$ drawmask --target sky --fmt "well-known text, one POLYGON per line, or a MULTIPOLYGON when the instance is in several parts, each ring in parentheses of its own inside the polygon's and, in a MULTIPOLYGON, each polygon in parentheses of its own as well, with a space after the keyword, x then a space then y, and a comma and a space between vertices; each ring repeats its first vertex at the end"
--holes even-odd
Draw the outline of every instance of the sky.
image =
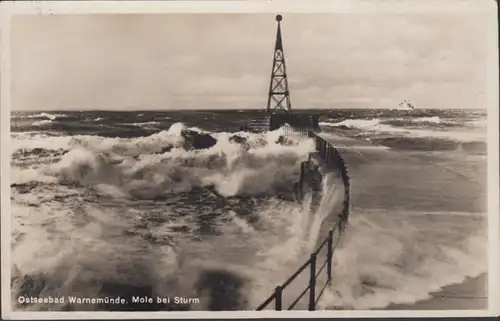
MULTIPOLYGON (((98 109, 113 110, 136 109, 160 110, 179 109, 265 109, 276 31, 275 14, 118 14, 84 15, 67 14, 63 15, 21 15, 11 18, 11 110, 73 110, 98 109)), ((292 109, 323 108, 395 108, 402 100, 409 100, 418 108, 487 108, 487 81, 492 75, 487 60, 498 53, 491 50, 491 32, 495 15, 485 13, 443 12, 426 13, 409 11, 404 13, 364 12, 359 13, 283 14, 282 35, 290 87, 292 109)))

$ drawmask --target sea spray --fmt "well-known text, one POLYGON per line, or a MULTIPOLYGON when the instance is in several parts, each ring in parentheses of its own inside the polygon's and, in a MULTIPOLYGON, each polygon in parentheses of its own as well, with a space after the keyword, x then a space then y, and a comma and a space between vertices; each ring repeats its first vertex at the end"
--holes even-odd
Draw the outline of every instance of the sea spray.
POLYGON ((482 219, 473 213, 466 215, 462 213, 463 220, 450 220, 447 214, 442 212, 432 216, 434 224, 428 224, 429 217, 420 213, 420 220, 415 220, 415 216, 408 217, 404 212, 384 211, 374 211, 358 209, 352 213, 343 244, 334 254, 334 280, 319 303, 321 309, 341 308, 348 309, 363 309, 384 308, 391 304, 408 304, 429 298, 432 292, 438 291, 446 285, 463 282, 466 277, 474 277, 486 272, 486 250, 484 246, 486 240, 482 219), (476 230, 472 235, 467 235, 467 230, 476 230))
MULTIPOLYGON (((14 170, 12 185, 13 243, 12 258, 14 265, 12 284, 14 297, 27 294, 47 296, 54 295, 90 297, 102 295, 103 288, 110 284, 148 289, 162 295, 192 295, 193 282, 207 275, 219 275, 212 269, 223 269, 225 274, 239 274, 242 266, 252 267, 251 257, 252 243, 237 243, 241 239, 227 230, 234 223, 246 233, 257 232, 256 239, 266 237, 269 225, 259 223, 261 210, 274 202, 275 189, 288 188, 298 175, 299 165, 314 148, 311 140, 288 139, 285 145, 279 144, 280 131, 264 134, 246 134, 248 147, 230 141, 231 133, 212 134, 218 141, 214 147, 203 150, 183 150, 180 134, 185 126, 176 123, 171 129, 148 136, 130 139, 92 136, 51 137, 32 135, 24 137, 24 143, 14 148, 40 151, 35 148, 51 150, 64 149, 65 153, 14 170), (252 222, 239 214, 225 220, 226 213, 240 212, 239 207, 247 207, 257 217, 252 222), (224 244, 240 249, 241 262, 228 259, 224 244), (169 151, 163 151, 164 145, 174 145, 169 151), (221 268, 213 262, 225 262, 221 268), (206 259, 201 253, 210 253, 206 259)), ((295 202, 276 200, 293 211, 295 202)), ((32 310, 43 309, 38 304, 22 308, 32 310)))
MULTIPOLYGON (((96 296, 105 283, 151 287, 155 293, 169 296, 173 290, 180 295, 193 293, 193 280, 203 279, 203 275, 230 281, 250 298, 241 307, 253 309, 272 292, 276 284, 289 277, 308 256, 315 239, 323 239, 323 232, 306 234, 313 230, 307 197, 299 206, 275 196, 275 190, 296 180, 298 173, 295 163, 300 163, 314 147, 311 140, 298 141, 291 137, 285 144, 276 144, 281 134, 279 130, 266 134, 212 132, 218 145, 203 151, 188 151, 183 148, 182 126, 132 138, 114 138, 89 135, 71 135, 57 129, 54 124, 65 120, 60 118, 43 131, 13 132, 12 187, 12 224, 13 297, 29 289, 47 296, 51 294, 96 296), (85 156, 99 161, 86 161, 87 166, 97 166, 99 175, 75 176, 73 182, 61 180, 61 163, 68 174, 82 166, 73 153, 75 164, 60 160, 75 149, 85 150, 85 156), (242 145, 229 140, 235 134, 248 140, 242 145), (113 175, 108 175, 106 168, 114 168, 113 175), (270 193, 259 194, 270 186, 270 193)), ((334 279, 320 303, 320 308, 382 308, 392 303, 412 302, 428 297, 429 293, 444 286, 484 272, 485 238, 480 229, 485 220, 474 213, 447 213, 443 210, 433 213, 418 213, 410 215, 405 211, 391 209, 378 211, 362 209, 363 199, 354 209, 341 247, 335 252, 334 279)), ((307 283, 307 275, 286 291, 286 299, 294 299, 307 283)), ((440 124, 415 121, 412 126, 448 126, 449 117, 440 112, 440 124)), ((365 135, 392 137, 402 132, 367 130, 365 135)), ((361 113, 384 114, 380 111, 349 111, 345 111, 353 119, 366 118, 361 113)), ((88 117, 109 125, 111 117, 97 113, 88 117)), ((411 134, 405 134, 409 148, 417 146, 411 134)), ((485 121, 478 119, 466 124, 474 129, 485 121)), ((436 139, 430 130, 427 145, 436 139)), ((357 130, 347 129, 343 133, 350 135, 357 130)), ((43 307, 31 306, 32 311, 43 307)))

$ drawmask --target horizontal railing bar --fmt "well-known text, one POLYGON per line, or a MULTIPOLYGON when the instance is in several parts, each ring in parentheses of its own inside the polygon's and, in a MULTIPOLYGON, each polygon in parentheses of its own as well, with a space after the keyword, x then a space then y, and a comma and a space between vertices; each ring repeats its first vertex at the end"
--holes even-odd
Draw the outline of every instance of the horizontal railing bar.
POLYGON ((263 302, 256 310, 260 311, 261 310, 265 308, 268 304, 272 302, 272 301, 275 297, 275 293, 273 293, 270 297, 263 302))
POLYGON ((324 247, 325 243, 326 245, 328 241, 328 237, 326 238, 325 239, 317 249, 315 252, 317 253, 315 254, 318 254, 320 250, 324 247))
POLYGON ((283 289, 289 285, 307 266, 309 266, 311 259, 309 259, 285 282, 283 283, 282 287, 283 289))
POLYGON ((316 279, 319 275, 323 270, 326 266, 328 262, 328 260, 325 260, 325 261, 320 268, 316 274, 316 279))
MULTIPOLYGON (((295 278, 310 264, 310 258, 282 285, 282 289, 283 289, 292 283, 295 278)), ((274 292, 270 297, 259 306, 256 310, 261 310, 267 306, 275 297, 274 292)), ((303 296, 309 288, 309 285, 302 293, 294 303, 289 309, 290 310, 303 296)), ((318 277, 320 273, 324 270, 328 261, 326 260, 322 265, 318 272, 317 271, 316 277, 318 277)), ((317 254, 328 241, 328 236, 322 243, 316 251, 317 254)), ((336 238, 336 242, 332 245, 333 250, 339 242, 341 238, 336 238)), ((333 231, 334 233, 340 223, 337 223, 333 231)), ((324 287, 323 289, 320 293, 324 292, 324 287)))
POLYGON ((326 288, 330 283, 331 282, 327 281, 320 292, 315 301, 315 305, 317 305, 318 302, 326 288))
POLYGON ((307 292, 310 288, 310 286, 307 286, 299 296, 290 306, 288 309, 289 310, 293 309, 295 306, 302 298, 307 292))

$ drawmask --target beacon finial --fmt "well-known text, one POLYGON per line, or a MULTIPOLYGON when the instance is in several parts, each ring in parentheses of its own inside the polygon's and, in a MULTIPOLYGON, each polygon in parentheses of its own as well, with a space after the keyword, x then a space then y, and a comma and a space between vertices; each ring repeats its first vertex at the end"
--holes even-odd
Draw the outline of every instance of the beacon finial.
POLYGON ((276 21, 280 22, 282 20, 282 16, 281 15, 277 15, 276 17, 276 21))

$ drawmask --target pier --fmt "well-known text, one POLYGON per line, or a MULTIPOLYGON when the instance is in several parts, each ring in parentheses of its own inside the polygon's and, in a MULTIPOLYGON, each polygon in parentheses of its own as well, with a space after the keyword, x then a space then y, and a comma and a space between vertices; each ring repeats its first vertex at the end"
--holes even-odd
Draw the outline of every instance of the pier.
POLYGON ((347 225, 352 204, 363 204, 363 208, 354 208, 359 211, 381 212, 385 215, 412 215, 412 213, 436 213, 436 204, 452 212, 487 212, 483 205, 486 198, 477 198, 486 189, 484 185, 485 177, 468 177, 452 169, 367 141, 357 140, 334 133, 322 133, 317 116, 292 111, 281 31, 282 16, 277 16, 277 34, 266 115, 261 120, 253 122, 260 124, 253 130, 258 131, 282 129, 285 135, 306 137, 315 141, 316 151, 301 165, 301 173, 297 191, 304 194, 304 172, 312 158, 320 161, 329 172, 337 173, 344 187, 344 196, 341 210, 329 215, 336 218, 335 223, 323 222, 323 224, 331 224, 327 236, 320 240, 315 251, 308 257, 304 257, 304 262, 291 276, 276 285, 274 292, 255 309, 260 310, 272 308, 276 310, 291 310, 297 307, 297 303, 308 294, 308 311, 316 310, 319 301, 326 288, 330 285, 335 273, 332 263, 336 248, 347 225), (303 291, 298 293, 295 300, 289 304, 283 303, 283 294, 292 282, 298 282, 297 277, 308 271, 308 283, 304 282, 303 291), (352 193, 351 181, 358 183, 352 193), (406 186, 403 182, 406 178, 411 179, 406 186))
POLYGON ((313 201, 314 195, 326 192, 318 190, 318 184, 321 185, 321 176, 307 181, 305 176, 310 174, 311 163, 314 158, 321 166, 323 171, 337 173, 344 188, 344 195, 341 210, 337 213, 331 213, 335 218, 333 226, 329 227, 328 236, 320 241, 316 249, 304 263, 284 282, 276 285, 274 292, 255 309, 262 310, 268 307, 274 301, 274 310, 292 310, 308 293, 308 310, 314 311, 320 299, 326 288, 330 285, 334 273, 332 264, 334 252, 347 225, 350 206, 350 180, 345 162, 340 153, 333 142, 320 135, 319 116, 292 112, 290 95, 281 30, 282 15, 276 15, 277 29, 268 100, 266 110, 268 114, 247 124, 250 130, 259 132, 282 128, 285 135, 294 136, 301 136, 305 138, 314 140, 317 152, 309 154, 309 159, 301 164, 299 180, 296 184, 296 191, 299 197, 304 193, 306 182, 313 193, 313 201), (307 269, 309 273, 309 281, 302 291, 290 305, 285 306, 282 297, 283 291, 307 269), (326 281, 321 281, 320 277, 326 275, 326 281))

